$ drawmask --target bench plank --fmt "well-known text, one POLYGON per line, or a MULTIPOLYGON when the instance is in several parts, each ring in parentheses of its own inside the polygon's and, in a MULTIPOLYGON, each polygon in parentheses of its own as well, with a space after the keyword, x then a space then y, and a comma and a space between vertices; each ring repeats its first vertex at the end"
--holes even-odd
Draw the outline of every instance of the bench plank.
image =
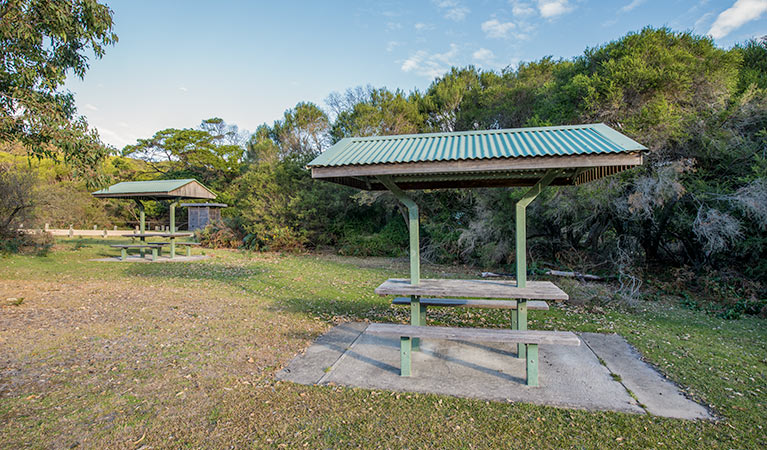
POLYGON ((159 247, 165 244, 158 244, 150 243, 148 244, 114 244, 110 245, 111 247, 118 248, 155 248, 159 247))
POLYGON ((580 346, 580 340, 574 333, 562 331, 520 330, 442 327, 436 326, 417 326, 397 324, 375 324, 369 324, 365 332, 372 335, 393 336, 403 336, 423 338, 453 340, 461 340, 485 342, 512 342, 528 344, 547 344, 580 346))
POLYGON ((518 288, 514 280, 468 280, 422 279, 419 285, 411 285, 409 279, 389 279, 375 289, 375 293, 382 296, 392 295, 399 296, 445 296, 508 299, 530 299, 563 301, 569 298, 567 294, 551 282, 545 281, 528 281, 526 288, 518 288))
MULTIPOLYGON (((420 305, 431 306, 460 307, 475 308, 506 309, 517 310, 517 301, 513 300, 466 299, 442 298, 420 298, 420 305)), ((533 300, 526 302, 528 310, 539 310, 546 311, 550 309, 548 305, 545 301, 533 300)), ((393 299, 392 303, 396 305, 408 305, 412 302, 410 297, 397 297, 393 299)))

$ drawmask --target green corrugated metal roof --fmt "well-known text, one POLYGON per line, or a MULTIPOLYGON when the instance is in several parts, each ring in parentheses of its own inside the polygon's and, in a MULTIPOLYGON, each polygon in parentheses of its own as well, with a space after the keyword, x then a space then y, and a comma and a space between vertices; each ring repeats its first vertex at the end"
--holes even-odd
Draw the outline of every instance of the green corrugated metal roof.
POLYGON ((581 125, 525 128, 460 132, 348 138, 343 139, 309 163, 309 167, 332 167, 352 165, 372 165, 379 164, 514 158, 526 157, 601 154, 642 151, 647 148, 603 123, 581 125))
POLYGON ((185 185, 191 182, 195 182, 195 179, 178 179, 176 180, 161 180, 143 181, 121 182, 92 193, 95 194, 132 194, 155 193, 168 193, 185 185))

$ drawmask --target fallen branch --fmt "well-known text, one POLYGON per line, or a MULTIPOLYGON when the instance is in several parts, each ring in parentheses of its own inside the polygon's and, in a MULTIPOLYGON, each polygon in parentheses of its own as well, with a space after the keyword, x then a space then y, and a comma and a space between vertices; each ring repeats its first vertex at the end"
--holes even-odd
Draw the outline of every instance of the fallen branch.
POLYGON ((602 281, 606 279, 606 277, 599 276, 591 274, 585 274, 577 272, 569 271, 563 271, 548 269, 544 271, 544 274, 548 275, 565 277, 576 278, 583 280, 592 281, 602 281))
MULTIPOLYGON (((557 276, 575 278, 586 281, 603 281, 609 278, 591 274, 586 274, 570 271, 563 271, 547 269, 542 272, 545 275, 557 276)), ((485 272, 481 272, 481 278, 502 277, 515 277, 515 274, 503 273, 485 272)))

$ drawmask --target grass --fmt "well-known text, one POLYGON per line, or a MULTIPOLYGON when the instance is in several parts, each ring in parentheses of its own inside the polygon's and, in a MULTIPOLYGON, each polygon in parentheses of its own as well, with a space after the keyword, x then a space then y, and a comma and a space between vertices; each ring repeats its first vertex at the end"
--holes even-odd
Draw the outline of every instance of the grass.
MULTIPOLYGON (((497 447, 528 448, 767 448, 767 322, 752 317, 729 321, 682 306, 678 300, 641 301, 631 306, 566 306, 531 315, 531 328, 621 333, 650 361, 692 397, 710 407, 720 420, 715 422, 679 420, 619 413, 579 411, 517 403, 496 403, 434 395, 396 393, 329 386, 305 386, 274 381, 274 374, 316 337, 336 323, 350 320, 407 321, 407 308, 394 308, 372 291, 385 278, 407 272, 403 261, 310 255, 290 256, 205 250, 212 258, 194 263, 141 264, 92 262, 88 259, 113 254, 103 240, 61 239, 48 256, 10 256, 0 260, 0 448, 225 448, 430 447, 460 448, 497 447)), ((465 326, 502 326, 507 317, 499 312, 443 308, 429 313, 435 323, 465 326)), ((598 287, 557 280, 575 301, 593 296, 598 287)), ((473 276, 463 268, 425 266, 424 276, 473 276)))

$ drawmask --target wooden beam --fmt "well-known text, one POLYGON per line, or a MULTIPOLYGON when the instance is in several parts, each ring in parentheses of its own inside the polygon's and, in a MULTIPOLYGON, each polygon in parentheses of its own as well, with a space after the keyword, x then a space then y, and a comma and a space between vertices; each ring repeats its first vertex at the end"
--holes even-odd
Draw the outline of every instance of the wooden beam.
POLYGON ((441 173, 448 174, 499 171, 538 170, 614 166, 634 166, 642 164, 642 153, 638 152, 630 153, 598 154, 563 156, 547 156, 516 158, 449 161, 438 161, 339 166, 323 167, 312 167, 312 178, 352 177, 390 175, 434 174, 441 173))

